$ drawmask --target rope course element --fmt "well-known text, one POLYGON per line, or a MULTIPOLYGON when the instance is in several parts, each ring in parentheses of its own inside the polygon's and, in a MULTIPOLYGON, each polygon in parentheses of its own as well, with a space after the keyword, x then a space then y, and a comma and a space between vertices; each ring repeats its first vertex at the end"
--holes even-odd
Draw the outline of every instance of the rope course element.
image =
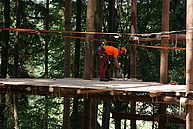
MULTIPOLYGON (((131 36, 144 36, 148 37, 154 35, 164 35, 176 33, 186 32, 187 30, 171 31, 165 31, 154 33, 146 33, 142 34, 136 33, 117 33, 101 32, 78 32, 72 31, 56 30, 39 30, 24 28, 0 28, 0 30, 15 31, 21 32, 34 33, 50 33, 48 32, 57 33, 64 33, 79 34, 96 34, 111 35, 116 35, 120 36, 124 35, 131 36)), ((192 29, 188 29, 191 30, 193 29, 193 28, 190 28, 192 29)))
MULTIPOLYGON (((174 47, 162 46, 155 46, 149 45, 139 44, 140 35, 141 36, 143 37, 147 37, 147 38, 153 35, 159 36, 158 35, 169 37, 167 35, 174 33, 186 32, 186 30, 175 31, 163 32, 153 33, 139 34, 121 33, 115 33, 97 32, 77 32, 73 31, 55 30, 37 30, 33 29, 15 28, 0 28, 0 30, 9 31, 14 31, 26 33, 40 34, 41 33, 55 33, 64 34, 68 33, 75 34, 94 34, 111 35, 115 35, 116 37, 115 39, 119 39, 117 37, 121 37, 121 35, 131 36, 129 38, 129 39, 134 38, 137 42, 138 40, 138 44, 131 44, 127 43, 127 45, 129 45, 139 47, 152 48, 159 49, 176 50, 186 50, 186 48, 177 47, 177 41, 176 39, 176 43, 174 47), (139 36, 139 37, 132 37, 134 36, 139 36)), ((88 41, 92 40, 101 42, 105 42, 105 43, 109 42, 115 44, 120 44, 120 42, 108 41, 108 40, 92 38, 88 37, 72 36, 63 36, 66 38, 72 38, 84 40, 88 40, 88 41)), ((158 40, 160 40, 156 38, 158 37, 155 38, 158 40)), ((177 39, 177 34, 176 37, 177 39)))

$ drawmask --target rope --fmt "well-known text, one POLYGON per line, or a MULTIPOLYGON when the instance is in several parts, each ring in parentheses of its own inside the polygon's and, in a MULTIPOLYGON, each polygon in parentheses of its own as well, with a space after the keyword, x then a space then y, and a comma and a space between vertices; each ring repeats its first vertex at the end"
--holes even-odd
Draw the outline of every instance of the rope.
POLYGON ((110 35, 115 35, 122 36, 120 35, 135 36, 145 36, 149 37, 147 36, 158 35, 165 35, 169 34, 176 33, 186 32, 188 30, 192 30, 193 28, 187 29, 187 30, 171 31, 166 31, 154 33, 149 33, 139 34, 135 33, 137 34, 129 33, 117 33, 101 32, 78 32, 72 31, 56 30, 39 30, 24 28, 0 28, 0 30, 15 31, 21 32, 34 33, 50 33, 48 32, 57 33, 64 33, 79 34, 95 34, 110 35))
MULTIPOLYGON (((16 31, 26 33, 26 32, 29 33, 33 33, 37 34, 44 33, 58 33, 63 34, 63 33, 84 34, 107 34, 111 35, 120 34, 118 33, 113 33, 97 32, 77 32, 71 31, 55 30, 37 30, 31 29, 15 28, 0 28, 0 30, 12 31, 16 31)), ((150 48, 160 49, 173 50, 186 50, 186 48, 175 47, 159 46, 151 46, 142 44, 141 46, 139 43, 139 38, 138 40, 138 44, 125 44, 128 45, 141 47, 150 48)), ((117 44, 118 42, 103 40, 105 39, 99 39, 83 37, 73 36, 63 36, 66 38, 74 38, 83 40, 87 40, 91 41, 91 40, 103 42, 103 41, 112 43, 116 43, 117 44)), ((153 35, 154 34, 167 34, 179 32, 183 32, 186 30, 182 30, 180 31, 161 32, 157 33, 143 34, 135 34, 133 35, 149 36, 153 35)), ((129 35, 129 33, 124 33, 127 34, 129 35)), ((132 35, 134 34, 130 34, 132 35)))

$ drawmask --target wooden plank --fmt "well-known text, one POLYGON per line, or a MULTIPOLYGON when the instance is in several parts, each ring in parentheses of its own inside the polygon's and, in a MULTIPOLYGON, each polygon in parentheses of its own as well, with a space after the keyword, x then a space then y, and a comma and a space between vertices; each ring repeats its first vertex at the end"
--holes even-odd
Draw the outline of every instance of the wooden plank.
POLYGON ((16 79, 0 79, 0 83, 3 83, 4 86, 20 86, 45 87, 60 88, 88 89, 108 91, 112 91, 139 92, 149 92, 153 93, 153 92, 157 93, 161 92, 185 92, 186 86, 184 85, 177 85, 165 84, 154 82, 145 82, 138 80, 129 80, 131 79, 124 80, 120 80, 105 82, 100 81, 95 79, 93 80, 76 79, 70 78, 66 78, 62 79, 16 79))

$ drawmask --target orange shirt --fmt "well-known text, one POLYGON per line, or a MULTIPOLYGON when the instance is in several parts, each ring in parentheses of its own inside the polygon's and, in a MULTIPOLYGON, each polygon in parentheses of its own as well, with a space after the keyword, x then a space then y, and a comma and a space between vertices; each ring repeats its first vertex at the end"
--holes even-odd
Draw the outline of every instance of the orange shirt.
POLYGON ((119 49, 116 48, 112 46, 103 46, 103 48, 104 48, 107 55, 109 56, 118 57, 119 53, 119 49))

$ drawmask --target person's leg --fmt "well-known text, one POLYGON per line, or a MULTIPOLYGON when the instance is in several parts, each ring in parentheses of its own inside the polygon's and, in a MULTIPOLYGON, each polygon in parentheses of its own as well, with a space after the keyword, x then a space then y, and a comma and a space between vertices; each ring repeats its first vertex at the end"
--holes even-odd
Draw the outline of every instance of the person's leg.
POLYGON ((104 60, 100 60, 100 81, 107 81, 109 80, 105 78, 106 68, 106 66, 104 60))
POLYGON ((109 63, 108 65, 107 63, 106 74, 106 78, 110 81, 114 80, 111 78, 111 63, 109 63))

